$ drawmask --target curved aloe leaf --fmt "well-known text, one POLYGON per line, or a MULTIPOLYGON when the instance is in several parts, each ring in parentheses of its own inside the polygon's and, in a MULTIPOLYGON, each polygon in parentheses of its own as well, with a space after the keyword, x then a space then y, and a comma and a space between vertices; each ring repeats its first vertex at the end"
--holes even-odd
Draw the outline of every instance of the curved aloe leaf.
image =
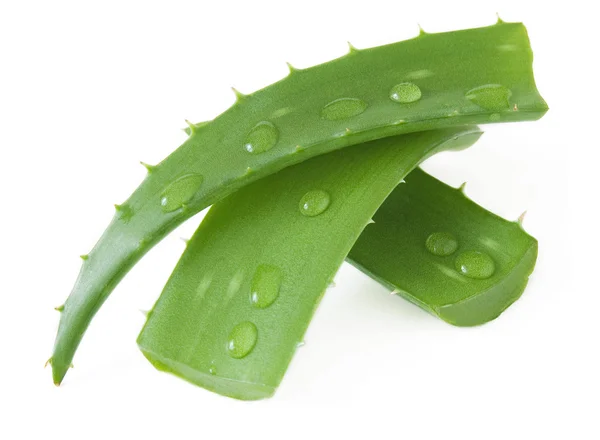
POLYGON ((212 207, 194 235, 150 315, 138 341, 140 349, 157 368, 171 372, 206 388, 237 399, 252 400, 270 396, 277 388, 323 294, 352 246, 375 212, 396 185, 423 159, 440 150, 464 148, 478 139, 481 133, 475 126, 424 132, 384 139, 314 158, 249 185, 212 207))
POLYGON ((365 230, 354 245, 348 257, 349 262, 405 298, 454 325, 467 326, 482 324, 495 318, 521 295, 535 264, 537 253, 537 241, 523 230, 518 222, 509 222, 491 213, 469 200, 460 189, 450 188, 417 168, 406 179, 406 184, 398 186, 386 200, 374 216, 375 223, 365 230))
POLYGON ((56 384, 62 381, 80 341, 93 316, 122 277, 147 251, 170 231, 195 213, 253 181, 311 157, 351 145, 398 134, 469 124, 537 119, 545 113, 547 106, 536 90, 531 69, 532 55, 525 27, 521 24, 500 22, 490 27, 438 34, 423 34, 411 40, 365 50, 352 49, 348 55, 324 64, 303 70, 291 69, 289 77, 247 96, 237 93, 238 99, 231 108, 209 123, 190 125, 190 138, 157 167, 148 167, 149 175, 127 201, 117 209, 115 217, 91 252, 86 257, 75 285, 64 306, 52 358, 53 377, 56 384))

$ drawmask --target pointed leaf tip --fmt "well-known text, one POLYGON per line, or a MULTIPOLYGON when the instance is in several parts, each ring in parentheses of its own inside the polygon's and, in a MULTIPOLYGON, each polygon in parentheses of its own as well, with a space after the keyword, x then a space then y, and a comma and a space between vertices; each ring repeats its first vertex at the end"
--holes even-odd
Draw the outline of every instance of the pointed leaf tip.
POLYGON ((429 34, 423 29, 423 27, 419 24, 418 24, 419 30, 419 36, 424 36, 429 34))
POLYGON ((519 225, 519 226, 523 227, 523 223, 527 213, 527 211, 525 211, 518 217, 517 222, 519 225))
POLYGON ((64 309, 64 304, 59 306, 58 306, 53 309, 57 311, 59 312, 62 312, 64 309))
POLYGON ((349 54, 351 54, 358 53, 359 51, 349 40, 347 43, 349 50, 349 54))
POLYGON ((45 362, 44 367, 45 369, 48 365, 52 365, 52 357, 51 357, 45 362))
POLYGON ((496 12, 497 21, 496 22, 497 25, 502 24, 503 24, 506 22, 502 20, 498 12, 496 12))
POLYGON ((462 183, 459 187, 460 188, 457 188, 461 193, 466 194, 465 191, 467 183, 466 181, 462 183))
POLYGON ((84 255, 80 255, 80 258, 84 261, 88 260, 89 256, 88 254, 82 254, 84 255))

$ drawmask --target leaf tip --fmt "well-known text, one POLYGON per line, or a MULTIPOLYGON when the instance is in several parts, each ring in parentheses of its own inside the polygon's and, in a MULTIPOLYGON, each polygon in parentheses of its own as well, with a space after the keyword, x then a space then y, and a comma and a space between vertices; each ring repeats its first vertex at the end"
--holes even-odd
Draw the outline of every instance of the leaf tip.
POLYGON ((83 261, 87 261, 89 257, 89 255, 87 254, 84 254, 80 255, 80 257, 83 261))
POLYGON ((63 312, 64 308, 64 304, 63 304, 61 305, 60 305, 54 308, 54 310, 58 311, 59 312, 63 312))

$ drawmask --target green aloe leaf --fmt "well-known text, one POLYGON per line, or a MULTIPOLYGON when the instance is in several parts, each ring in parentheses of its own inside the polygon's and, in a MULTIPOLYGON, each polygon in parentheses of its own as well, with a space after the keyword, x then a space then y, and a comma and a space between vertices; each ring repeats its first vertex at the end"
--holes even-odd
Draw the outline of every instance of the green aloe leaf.
POLYGON ((423 132, 383 139, 317 157, 251 184, 213 206, 197 230, 152 311, 138 340, 139 348, 158 369, 169 371, 203 387, 234 398, 249 400, 269 397, 277 388, 323 294, 355 242, 376 211, 397 184, 424 159, 441 150, 465 148, 477 140, 481 133, 475 126, 423 132))
POLYGON ((460 189, 455 189, 443 184, 417 168, 406 179, 406 184, 398 186, 374 215, 374 223, 361 234, 348 256, 348 261, 401 296, 454 325, 469 326, 482 324, 495 318, 521 295, 534 268, 537 255, 537 241, 523 230, 519 222, 507 221, 491 213, 469 200, 460 189))
POLYGON ((190 125, 190 138, 159 165, 150 168, 147 178, 125 203, 118 207, 115 217, 91 252, 85 258, 80 274, 62 312, 52 360, 54 383, 60 383, 67 371, 79 342, 95 313, 128 270, 155 244, 174 228, 199 211, 250 183, 293 164, 344 147, 394 135, 471 124, 539 119, 548 108, 536 89, 531 69, 532 55, 525 27, 521 24, 500 22, 490 27, 438 34, 423 34, 411 40, 365 50, 352 49, 348 55, 324 64, 303 70, 291 69, 289 77, 250 95, 241 95, 230 109, 208 123, 190 125))

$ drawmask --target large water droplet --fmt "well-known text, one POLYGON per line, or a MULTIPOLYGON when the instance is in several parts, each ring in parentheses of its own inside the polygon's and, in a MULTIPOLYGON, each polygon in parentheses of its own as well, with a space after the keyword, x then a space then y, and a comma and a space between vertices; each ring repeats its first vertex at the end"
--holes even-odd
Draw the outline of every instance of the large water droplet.
POLYGON ((246 137, 244 144, 245 150, 253 154, 258 154, 269 150, 278 142, 279 133, 276 127, 271 122, 263 121, 255 125, 250 131, 246 137))
POLYGON ((343 98, 332 101, 321 109, 321 116, 326 119, 331 120, 337 120, 346 119, 360 114, 364 112, 368 105, 363 100, 356 98, 343 98))
POLYGON ((512 94, 511 90, 502 85, 496 84, 488 84, 469 90, 465 95, 466 98, 478 106, 491 111, 497 111, 508 110, 510 107, 509 99, 512 94))
POLYGON ((250 301, 256 307, 261 308, 265 308, 271 305, 277 298, 280 290, 282 275, 281 270, 276 266, 261 264, 256 269, 251 285, 250 301))
POLYGON ((439 256, 445 256, 450 255, 455 252, 458 246, 458 243, 456 239, 452 234, 445 232, 435 232, 428 236, 425 244, 428 251, 433 254, 439 256))
POLYGON ((470 278, 479 279, 486 279, 492 276, 495 270, 495 264, 492 258, 485 253, 474 251, 468 251, 460 254, 455 261, 455 267, 460 273, 470 278))
POLYGON ((198 174, 189 174, 181 177, 167 186, 161 194, 160 202, 163 212, 171 212, 180 208, 194 196, 198 191, 203 181, 203 177, 198 174))
POLYGON ((230 332, 227 344, 227 349, 230 356, 237 359, 247 356, 253 349, 257 341, 258 331, 256 326, 251 322, 245 321, 236 325, 230 332))
POLYGON ((325 191, 321 190, 311 190, 304 194, 299 203, 299 207, 300 211, 303 215, 311 217, 316 216, 320 214, 326 210, 330 204, 330 198, 329 194, 325 191))
POLYGON ((410 82, 403 82, 405 83, 400 83, 393 86, 389 93, 390 99, 396 102, 401 103, 410 103, 418 101, 422 95, 421 89, 415 84, 410 82))

